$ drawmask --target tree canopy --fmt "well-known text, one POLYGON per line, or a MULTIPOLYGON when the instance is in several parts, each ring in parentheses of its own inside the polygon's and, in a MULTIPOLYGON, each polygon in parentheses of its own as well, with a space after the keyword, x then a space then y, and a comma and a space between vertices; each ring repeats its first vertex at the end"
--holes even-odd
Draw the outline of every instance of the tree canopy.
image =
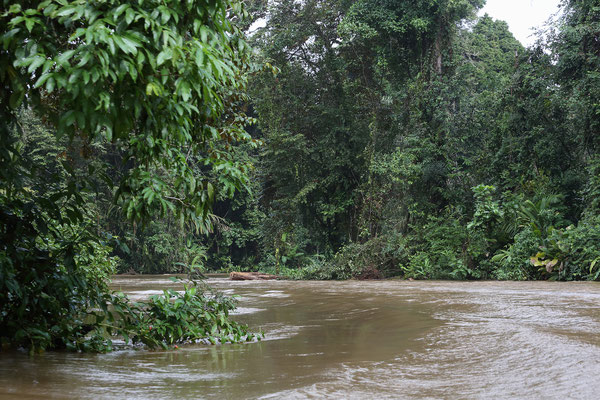
POLYGON ((228 194, 245 185, 247 165, 232 157, 232 146, 252 140, 243 128, 251 121, 240 109, 248 68, 248 47, 237 24, 245 14, 239 1, 71 1, 15 2, 4 0, 0 20, 0 77, 2 92, 0 99, 0 222, 0 308, 2 337, 17 344, 28 343, 43 346, 63 346, 85 334, 85 314, 88 308, 106 304, 106 277, 114 271, 114 263, 108 255, 111 234, 102 228, 98 197, 109 196, 131 222, 145 224, 158 217, 176 217, 182 230, 184 222, 192 224, 199 232, 211 230, 211 206, 218 193, 228 194), (25 150, 27 146, 37 152, 37 159, 25 150))
POLYGON ((209 258, 218 263, 226 257, 248 268, 290 267, 288 274, 297 277, 335 278, 401 276, 415 278, 471 279, 598 279, 600 249, 591 243, 598 234, 596 124, 596 9, 591 2, 564 1, 562 17, 547 27, 549 35, 527 50, 511 34, 505 22, 475 15, 482 1, 275 1, 265 7, 266 25, 252 34, 251 41, 259 56, 280 69, 280 74, 261 73, 251 79, 252 104, 258 120, 257 132, 266 146, 256 154, 255 192, 229 222, 253 234, 253 242, 209 247, 209 258))

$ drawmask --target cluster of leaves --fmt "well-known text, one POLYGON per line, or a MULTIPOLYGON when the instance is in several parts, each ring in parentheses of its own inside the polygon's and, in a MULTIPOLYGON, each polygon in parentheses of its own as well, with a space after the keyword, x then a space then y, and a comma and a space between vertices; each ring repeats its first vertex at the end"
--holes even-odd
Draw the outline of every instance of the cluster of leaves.
POLYGON ((256 335, 248 332, 247 326, 240 324, 229 319, 229 312, 235 309, 235 301, 230 298, 208 292, 203 293, 195 283, 191 286, 185 286, 183 293, 165 289, 163 296, 152 296, 149 302, 143 306, 143 310, 137 330, 136 336, 131 337, 133 342, 141 342, 152 348, 163 347, 180 343, 187 343, 201 341, 214 343, 237 343, 262 338, 261 334, 256 335))
MULTIPOLYGON (((250 333, 247 326, 230 320, 229 314, 236 306, 235 300, 201 287, 196 281, 191 281, 182 292, 166 289, 163 294, 153 296, 146 302, 135 303, 130 301, 123 294, 102 292, 93 297, 87 292, 88 298, 97 299, 94 303, 88 302, 86 311, 79 313, 75 319, 69 318, 46 329, 38 323, 34 326, 25 316, 20 327, 7 324, 1 338, 4 344, 28 348, 30 352, 39 352, 46 349, 65 348, 71 350, 101 352, 108 352, 114 349, 113 339, 124 339, 126 344, 142 344, 151 349, 168 349, 183 344, 203 343, 207 344, 228 343, 239 343, 261 339, 263 334, 250 333)), ((43 306, 48 306, 48 314, 56 311, 48 300, 42 296, 43 306)), ((73 285, 81 283, 74 280, 73 285)), ((40 286, 45 283, 40 279, 40 286)))
POLYGON ((124 273, 143 273, 147 274, 170 273, 204 273, 207 257, 207 247, 202 243, 203 235, 197 235, 192 231, 182 230, 178 222, 172 218, 168 217, 149 222, 143 229, 132 229, 129 225, 112 220, 103 220, 108 229, 120 234, 118 239, 114 241, 115 245, 113 253, 117 255, 121 261, 117 272, 124 273))
POLYGON ((571 224, 562 217, 563 207, 560 207, 560 199, 555 196, 546 196, 535 202, 528 200, 517 206, 516 218, 511 220, 508 214, 503 223, 514 226, 512 230, 515 234, 503 248, 498 250, 491 260, 496 269, 494 273, 497 278, 516 277, 532 279, 571 280, 578 280, 583 279, 596 280, 600 274, 595 268, 600 256, 600 249, 597 245, 600 234, 597 217, 590 219, 584 218, 576 225, 571 224))
MULTIPOLYGON (((48 155, 55 157, 65 151, 54 135, 29 113, 24 114, 29 118, 23 121, 26 126, 19 143, 20 153, 14 153, 14 169, 24 169, 28 165, 37 165, 20 181, 4 182, 3 190, 11 193, 10 202, 8 196, 1 197, 0 216, 2 220, 0 258, 0 342, 10 346, 21 346, 33 351, 60 348, 89 351, 108 351, 113 348, 111 338, 116 335, 155 348, 202 341, 211 343, 253 340, 256 336, 248 332, 246 327, 229 320, 229 312, 236 306, 232 300, 195 287, 186 287, 184 293, 169 291, 162 296, 153 297, 148 303, 131 303, 126 298, 111 294, 108 287, 109 277, 118 270, 121 260, 111 255, 115 239, 98 228, 99 213, 94 205, 92 193, 73 191, 68 179, 76 179, 68 171, 70 162, 56 166, 48 155), (80 207, 79 201, 83 201, 88 207, 80 207)), ((187 258, 182 259, 185 271, 199 268, 205 253, 201 246, 190 244, 187 258)))
MULTIPOLYGON (((99 305, 107 291, 107 279, 116 269, 118 261, 110 256, 111 249, 105 237, 92 228, 95 215, 93 206, 84 208, 80 205, 89 194, 78 191, 75 172, 69 162, 61 159, 60 155, 64 148, 48 130, 31 120, 26 120, 22 129, 27 133, 20 137, 13 132, 8 136, 3 155, 11 156, 2 160, 7 169, 2 172, 11 179, 0 181, 0 327, 2 341, 35 349, 50 347, 66 347, 67 343, 80 341, 87 333, 84 322, 88 315, 88 310, 99 305)), ((22 117, 32 117, 28 112, 22 117)))
POLYGON ((111 304, 95 315, 97 331, 101 334, 92 335, 91 338, 98 337, 104 338, 104 342, 97 340, 91 343, 101 343, 107 350, 112 348, 111 336, 124 337, 126 343, 142 344, 152 349, 160 348, 167 349, 181 344, 192 343, 240 343, 246 341, 260 340, 263 335, 250 333, 247 326, 230 320, 228 315, 236 306, 235 300, 214 292, 192 280, 189 284, 184 285, 184 291, 164 290, 163 295, 154 295, 145 303, 131 303, 121 295, 112 295, 111 304))
POLYGON ((10 89, 9 106, 15 109, 25 101, 41 110, 63 136, 84 138, 87 143, 98 141, 112 142, 121 148, 123 161, 133 165, 121 177, 117 197, 128 219, 145 221, 152 215, 165 215, 174 211, 180 219, 195 222, 198 229, 209 230, 209 212, 217 187, 229 193, 243 184, 245 167, 233 160, 223 143, 251 140, 242 127, 248 121, 244 114, 233 112, 231 108, 244 85, 247 47, 240 33, 230 19, 242 14, 239 2, 170 2, 168 6, 159 1, 122 2, 52 1, 10 4, 5 1, 6 10, 1 18, 8 31, 3 32, 2 79, 10 89), (210 177, 197 174, 201 168, 219 171, 218 187, 210 177))
MULTIPOLYGON (((253 121, 240 109, 249 66, 249 50, 236 24, 245 14, 239 1, 95 1, 73 0, 23 1, 3 0, 0 15, 0 276, 0 334, 2 342, 35 350, 48 348, 107 349, 102 331, 110 317, 110 307, 125 309, 122 316, 109 321, 116 333, 127 334, 123 324, 140 327, 160 317, 163 336, 142 335, 150 345, 158 346, 159 341, 172 342, 227 335, 237 342, 244 332, 242 328, 225 320, 231 304, 187 293, 180 299, 155 300, 153 309, 119 300, 108 292, 107 279, 117 269, 119 260, 110 256, 112 246, 117 246, 126 257, 129 231, 134 234, 151 221, 171 221, 170 231, 183 231, 187 223, 191 231, 208 232, 214 220, 210 211, 216 197, 230 197, 235 189, 245 186, 249 164, 235 157, 234 147, 241 143, 255 144, 243 127, 253 121), (181 326, 170 318, 173 312, 187 321, 181 326), (192 337, 179 334, 181 327, 194 330, 192 337), (197 305, 206 314, 193 314, 192 309, 197 305), (210 329, 200 329, 206 316, 210 329)), ((163 264, 181 262, 189 266, 201 265, 204 247, 187 240, 191 236, 177 235, 177 245, 150 234, 152 251, 135 246, 160 257, 163 264)))

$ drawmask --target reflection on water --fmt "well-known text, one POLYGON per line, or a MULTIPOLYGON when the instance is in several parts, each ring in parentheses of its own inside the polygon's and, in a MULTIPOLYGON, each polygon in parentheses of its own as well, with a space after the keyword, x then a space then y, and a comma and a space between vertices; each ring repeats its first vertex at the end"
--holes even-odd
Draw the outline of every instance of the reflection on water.
MULTIPOLYGON (((146 399, 223 398, 333 398, 596 398, 600 387, 600 336, 600 285, 587 283, 503 282, 330 282, 230 281, 216 277, 209 285, 240 296, 240 308, 234 317, 266 332, 266 339, 258 343, 217 346, 190 346, 174 351, 118 351, 107 355, 75 354, 57 352, 31 357, 16 352, 0 353, 0 398, 146 399)), ((137 299, 156 293, 167 287, 178 289, 179 285, 161 277, 116 277, 113 286, 137 299)))

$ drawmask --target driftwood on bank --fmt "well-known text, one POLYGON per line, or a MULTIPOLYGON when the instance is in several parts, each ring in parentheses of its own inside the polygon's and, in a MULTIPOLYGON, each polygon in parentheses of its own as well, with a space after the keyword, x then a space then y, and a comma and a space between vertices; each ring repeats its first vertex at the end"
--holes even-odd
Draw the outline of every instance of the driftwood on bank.
POLYGON ((276 275, 267 274, 256 272, 230 272, 230 280, 272 280, 281 279, 281 277, 276 275))

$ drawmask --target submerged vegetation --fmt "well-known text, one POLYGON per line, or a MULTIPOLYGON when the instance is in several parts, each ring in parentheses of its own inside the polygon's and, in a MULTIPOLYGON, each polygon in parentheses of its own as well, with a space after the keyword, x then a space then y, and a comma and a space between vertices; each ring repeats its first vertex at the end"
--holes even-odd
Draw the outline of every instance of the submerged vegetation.
POLYGON ((69 315, 68 319, 60 321, 55 320, 55 315, 61 311, 54 308, 48 308, 43 312, 24 301, 25 308, 33 311, 26 315, 20 315, 18 323, 8 320, 3 331, 8 345, 27 347, 31 353, 60 348, 77 351, 109 352, 113 350, 115 339, 124 340, 125 345, 142 345, 151 349, 170 349, 182 344, 199 343, 211 344, 224 343, 239 343, 247 341, 260 340, 263 334, 250 333, 247 326, 230 320, 228 313, 234 309, 236 302, 192 281, 184 285, 184 291, 165 290, 161 295, 151 296, 149 300, 144 302, 132 302, 122 294, 104 292, 100 298, 100 292, 93 296, 88 293, 88 303, 78 304, 76 295, 71 298, 71 309, 68 313, 63 311, 63 315, 69 315))
POLYGON ((599 280, 600 274, 600 50, 597 30, 600 14, 594 0, 562 0, 562 9, 533 47, 525 48, 511 35, 505 22, 475 16, 485 0, 390 1, 291 0, 249 1, 244 9, 239 1, 119 1, 51 0, 40 2, 2 0, 0 44, 0 334, 3 344, 38 349, 67 348, 108 351, 112 334, 155 348, 187 342, 253 340, 246 328, 228 320, 231 300, 209 296, 194 286, 137 305, 109 291, 109 279, 113 273, 190 273, 257 269, 298 279, 373 279, 397 276, 416 279, 508 279, 599 280))

